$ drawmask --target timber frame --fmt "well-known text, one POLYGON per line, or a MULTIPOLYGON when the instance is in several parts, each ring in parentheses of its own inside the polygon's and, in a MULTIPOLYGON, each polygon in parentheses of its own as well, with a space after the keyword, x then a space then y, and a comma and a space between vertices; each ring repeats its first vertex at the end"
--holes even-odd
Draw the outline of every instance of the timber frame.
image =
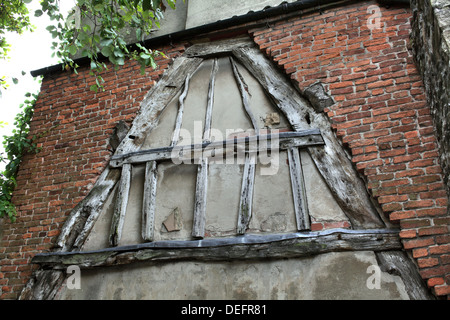
MULTIPOLYGON (((408 257, 403 258, 402 248, 397 230, 389 228, 370 198, 364 183, 355 170, 348 156, 335 136, 326 115, 318 111, 261 52, 249 38, 241 38, 197 45, 190 46, 183 55, 177 58, 160 79, 147 94, 141 104, 140 110, 126 136, 120 143, 111 159, 110 164, 100 176, 91 191, 72 211, 66 221, 56 242, 54 252, 37 254, 32 261, 40 266, 22 293, 21 299, 52 299, 65 277, 64 268, 71 264, 86 268, 125 264, 140 261, 148 261, 189 259, 209 261, 226 261, 236 259, 258 259, 303 257, 332 251, 367 250, 379 253, 384 257, 383 251, 391 251, 396 258, 389 260, 391 265, 402 277, 405 283, 416 283, 420 277, 410 276, 398 263, 408 264, 409 271, 415 269, 408 257), (171 147, 141 151, 140 147, 144 141, 147 133, 158 124, 159 118, 165 106, 180 92, 180 109, 191 76, 206 58, 228 55, 247 68, 263 87, 270 98, 285 116, 294 131, 280 136, 280 146, 288 150, 289 162, 295 164, 299 158, 297 146, 301 146, 307 150, 339 205, 351 223, 352 230, 340 229, 323 232, 301 232, 290 234, 254 236, 245 234, 245 228, 250 218, 240 213, 237 238, 203 239, 204 217, 200 214, 194 216, 193 237, 197 240, 185 241, 168 241, 148 242, 140 245, 117 247, 123 221, 132 163, 146 163, 146 183, 143 190, 147 200, 152 199, 151 194, 155 192, 156 178, 156 160, 171 156, 175 147, 179 125, 175 129, 171 147), (120 185, 111 228, 110 243, 112 247, 100 251, 82 252, 82 247, 99 216, 103 205, 116 185, 120 185)), ((154 206, 150 200, 144 201, 142 239, 152 241, 154 206)), ((204 135, 203 144, 197 147, 202 149, 222 147, 226 141, 212 143, 204 135)), ((208 160, 203 159, 206 163, 199 163, 197 184, 206 174, 208 160)), ((430 298, 425 291, 411 293, 411 299, 430 298)), ((294 201, 302 201, 304 189, 298 189, 294 201)), ((300 166, 294 165, 291 169, 291 177, 302 173, 296 171, 300 166)), ((244 170, 250 178, 255 170, 249 165, 244 170)), ((251 202, 245 195, 241 195, 241 204, 251 202)), ((202 203, 198 203, 195 210, 203 213, 202 203)), ((188 146, 177 150, 183 152, 196 146, 188 146)), ((245 105, 245 90, 241 90, 242 97, 245 105)))

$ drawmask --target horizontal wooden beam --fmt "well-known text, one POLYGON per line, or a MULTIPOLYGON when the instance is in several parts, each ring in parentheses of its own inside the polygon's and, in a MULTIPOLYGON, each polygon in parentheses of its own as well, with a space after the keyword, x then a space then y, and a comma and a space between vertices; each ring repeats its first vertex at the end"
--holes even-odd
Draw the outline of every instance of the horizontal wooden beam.
POLYGON ((252 152, 256 153, 260 150, 271 151, 275 149, 285 150, 294 147, 306 147, 323 145, 324 141, 318 128, 296 132, 282 132, 278 134, 256 135, 236 138, 227 140, 201 143, 182 146, 175 146, 150 149, 113 156, 110 162, 110 166, 114 168, 121 167, 125 164, 136 164, 145 163, 149 161, 168 160, 179 160, 184 161, 221 153, 234 152, 238 150, 245 153, 252 152))
POLYGON ((334 229, 318 232, 307 232, 283 234, 261 235, 246 235, 229 238, 222 238, 186 241, 160 241, 86 252, 66 252, 42 253, 34 256, 32 263, 38 264, 45 268, 64 269, 71 265, 76 265, 82 268, 102 267, 120 265, 141 261, 169 261, 186 260, 219 261, 235 260, 298 258, 330 252, 351 251, 372 251, 401 250, 402 246, 398 234, 398 230, 388 229, 354 230, 342 229, 334 229))

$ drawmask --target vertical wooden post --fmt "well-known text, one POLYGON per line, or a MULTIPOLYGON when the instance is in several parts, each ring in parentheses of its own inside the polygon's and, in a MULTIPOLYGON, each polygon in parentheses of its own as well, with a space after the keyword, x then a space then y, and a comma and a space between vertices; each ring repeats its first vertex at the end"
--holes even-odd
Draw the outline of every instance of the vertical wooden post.
MULTIPOLYGON (((195 201, 194 212, 192 236, 196 238, 203 238, 205 229, 206 215, 207 188, 208 174, 208 165, 209 161, 208 158, 201 156, 197 174, 195 201)), ((203 142, 210 142, 210 135, 212 116, 212 110, 214 102, 214 92, 215 80, 218 69, 218 60, 217 57, 214 61, 210 79, 207 102, 207 106, 204 131, 203 136, 203 142)))
POLYGON ((124 221, 127 207, 131 182, 131 178, 132 164, 124 164, 122 168, 121 178, 120 181, 118 195, 116 199, 114 211, 111 225, 109 242, 111 246, 117 246, 121 238, 124 221))
POLYGON ((154 222, 156 206, 156 198, 157 176, 157 161, 150 161, 146 163, 145 175, 144 192, 143 196, 142 227, 142 237, 144 241, 153 241, 154 235, 154 222))
POLYGON ((202 238, 204 237, 206 217, 206 208, 208 177, 208 158, 201 157, 198 169, 196 185, 196 189, 194 211, 194 218, 193 223, 192 236, 196 238, 202 238))
POLYGON ((180 95, 179 100, 179 106, 173 134, 171 145, 173 148, 178 143, 180 131, 182 124, 184 108, 184 102, 186 98, 188 91, 189 87, 189 83, 191 75, 188 75, 185 81, 184 90, 182 94, 180 95))
MULTIPOLYGON (((252 203, 256 166, 256 154, 247 153, 245 160, 243 177, 242 181, 240 201, 238 219, 237 234, 245 234, 247 228, 248 228, 252 215, 252 203)), ((255 131, 255 135, 259 135, 259 127, 250 107, 250 101, 248 89, 248 86, 239 71, 233 58, 230 56, 230 61, 235 79, 237 83, 242 99, 245 111, 250 120, 255 131)))
POLYGON ((288 157, 291 181, 294 203, 295 213, 297 225, 298 231, 310 229, 310 224, 306 192, 304 183, 304 179, 302 169, 301 160, 298 148, 288 148, 288 157))
POLYGON ((247 153, 246 156, 243 175, 241 190, 240 202, 238 219, 237 234, 245 234, 252 216, 252 203, 255 175, 255 168, 256 154, 251 154, 247 153))

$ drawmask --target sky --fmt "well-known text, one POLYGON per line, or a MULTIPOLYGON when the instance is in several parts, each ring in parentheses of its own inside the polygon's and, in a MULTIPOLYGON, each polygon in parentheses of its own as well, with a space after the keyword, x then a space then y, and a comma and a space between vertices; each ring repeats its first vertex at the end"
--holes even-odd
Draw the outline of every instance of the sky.
MULTIPOLYGON (((7 41, 12 45, 9 52, 10 60, 0 60, 0 76, 6 76, 9 87, 5 90, 2 89, 2 95, 0 98, 0 121, 8 123, 2 128, 0 128, 0 141, 4 142, 3 135, 11 135, 14 125, 14 118, 21 110, 19 106, 24 102, 26 92, 34 93, 38 93, 40 89, 40 85, 38 81, 31 76, 30 71, 57 64, 59 59, 51 57, 52 52, 50 48, 53 40, 50 34, 45 28, 50 24, 50 20, 46 14, 39 17, 34 17, 34 11, 40 8, 39 0, 33 0, 29 6, 31 24, 36 26, 35 32, 25 32, 21 35, 10 33, 6 34, 7 41), (18 84, 13 84, 12 78, 16 78, 19 80, 18 84), (23 77, 22 70, 26 73, 23 77)), ((73 5, 74 0, 60 0, 61 12, 65 13, 69 11, 73 5)), ((0 152, 4 152, 3 144, 0 144, 0 152)), ((0 171, 4 170, 4 163, 0 165, 0 171)))

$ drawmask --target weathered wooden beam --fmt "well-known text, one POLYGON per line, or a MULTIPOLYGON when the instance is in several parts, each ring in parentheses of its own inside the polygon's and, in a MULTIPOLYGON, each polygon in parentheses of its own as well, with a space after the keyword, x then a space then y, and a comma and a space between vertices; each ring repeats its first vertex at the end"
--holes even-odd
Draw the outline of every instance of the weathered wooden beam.
POLYGON ((301 159, 297 148, 289 148, 288 151, 288 157, 293 198, 294 202, 294 208, 297 226, 297 230, 301 231, 310 229, 310 223, 306 192, 302 168, 301 159))
POLYGON ((31 276, 27 284, 19 296, 19 300, 53 300, 56 295, 61 287, 66 277, 65 270, 35 270, 31 276))
MULTIPOLYGON (((193 238, 203 238, 205 233, 206 213, 208 179, 209 158, 201 156, 199 160, 196 184, 194 211, 192 234, 193 238)), ((205 125, 203 135, 203 143, 209 143, 211 134, 212 113, 214 102, 215 79, 219 68, 218 59, 215 57, 213 64, 209 84, 207 100, 207 106, 205 118, 205 125)), ((198 148, 194 149, 194 153, 199 150, 198 148)))
POLYGON ((238 85, 239 90, 243 101, 243 105, 246 113, 250 120, 255 131, 258 136, 259 132, 259 127, 250 107, 249 97, 248 86, 242 76, 238 69, 234 60, 231 56, 229 59, 231 64, 234 76, 235 79, 238 85))
POLYGON ((179 100, 179 106, 175 124, 175 126, 172 138, 171 145, 173 148, 178 143, 180 131, 182 124, 184 108, 184 104, 189 88, 189 83, 191 75, 187 75, 184 86, 184 90, 182 94, 180 95, 179 100))
POLYGON ((120 176, 120 169, 115 169, 107 168, 100 176, 90 192, 72 211, 62 227, 60 234, 55 244, 55 246, 58 250, 67 251, 73 248, 73 247, 80 248, 83 244, 98 218, 101 212, 101 210, 109 195, 113 191, 115 186, 119 180, 120 176))
POLYGON ((336 201, 348 218, 351 224, 354 229, 373 228, 380 228, 385 226, 369 197, 365 184, 358 175, 353 165, 346 155, 340 144, 330 131, 324 134, 325 147, 319 147, 312 146, 307 149, 317 168, 327 184, 336 201))
MULTIPOLYGON (((248 228, 252 215, 252 204, 256 166, 256 152, 259 148, 259 146, 252 146, 256 148, 255 153, 246 153, 241 189, 240 202, 238 214, 237 234, 241 235, 245 233, 248 228)), ((229 57, 235 79, 239 89, 245 111, 252 124, 253 128, 255 131, 256 135, 259 135, 259 127, 250 107, 250 100, 248 86, 239 71, 233 58, 229 57)), ((262 147, 266 149, 266 146, 262 147)))
POLYGON ((243 65, 244 65, 263 87, 277 107, 281 110, 295 131, 310 129, 310 125, 306 120, 308 116, 308 111, 301 107, 307 104, 306 100, 298 94, 292 86, 286 84, 286 76, 282 76, 260 51, 257 47, 239 47, 233 50, 234 57, 243 65))
POLYGON ((223 152, 223 149, 233 151, 237 148, 241 148, 250 153, 258 152, 258 148, 264 147, 268 151, 272 150, 274 144, 270 142, 276 139, 279 143, 275 149, 285 150, 294 147, 300 147, 319 146, 324 144, 321 134, 319 130, 312 129, 296 132, 283 132, 278 134, 258 135, 226 140, 222 141, 206 142, 197 145, 195 144, 184 146, 169 147, 157 148, 117 155, 112 157, 110 163, 110 167, 117 168, 127 164, 140 164, 150 161, 171 160, 178 159, 182 160, 195 159, 195 155, 213 154, 215 150, 223 152))
POLYGON ((120 265, 141 261, 168 261, 187 260, 216 261, 266 259, 300 258, 329 252, 352 251, 374 251, 401 250, 402 245, 398 235, 398 230, 387 229, 377 230, 357 230, 336 229, 319 232, 307 232, 288 234, 260 235, 245 235, 237 237, 187 241, 159 241, 87 252, 69 252, 43 253, 35 255, 31 262, 46 268, 63 269, 70 265, 76 265, 82 268, 102 267, 120 265))
POLYGON ((204 237, 206 217, 206 208, 208 177, 208 158, 201 158, 200 163, 198 166, 195 197, 194 212, 192 232, 192 236, 195 238, 202 238, 204 237))
POLYGON ((254 46, 254 42, 247 36, 241 38, 233 39, 229 39, 221 41, 207 42, 193 45, 186 49, 185 54, 188 57, 198 57, 206 59, 212 57, 216 57, 219 55, 227 55, 231 54, 233 49, 240 47, 254 46))
POLYGON ((124 221, 128 202, 129 194, 131 183, 131 178, 132 164, 125 164, 122 168, 121 178, 119 186, 118 194, 116 200, 112 219, 110 233, 109 242, 111 246, 117 246, 121 238, 124 221))
POLYGON ((405 286, 405 289, 411 300, 434 300, 435 298, 428 289, 424 281, 421 277, 416 266, 411 258, 407 256, 405 252, 401 251, 385 251, 381 252, 376 252, 376 257, 381 270, 382 271, 396 276, 400 276, 405 286))
POLYGON ((215 80, 219 67, 218 60, 216 57, 214 60, 210 78, 208 93, 207 100, 207 104, 205 120, 205 124, 203 138, 203 142, 209 142, 210 140, 211 135, 212 113, 214 101, 215 80))
POLYGON ((115 155, 127 153, 139 150, 147 135, 157 124, 164 109, 177 94, 183 89, 183 85, 187 76, 194 73, 203 61, 201 58, 190 58, 182 56, 174 60, 172 65, 149 91, 144 98, 140 106, 139 114, 135 118, 129 131, 126 138, 121 142, 116 151, 115 155))
POLYGON ((238 215, 237 234, 241 235, 245 233, 248 228, 252 215, 252 204, 253 194, 256 166, 256 155, 246 154, 242 182, 240 200, 239 210, 238 215))
POLYGON ((142 239, 145 241, 153 241, 154 235, 154 225, 156 206, 156 200, 157 178, 157 161, 151 161, 146 163, 145 176, 144 191, 143 195, 142 228, 142 239))

